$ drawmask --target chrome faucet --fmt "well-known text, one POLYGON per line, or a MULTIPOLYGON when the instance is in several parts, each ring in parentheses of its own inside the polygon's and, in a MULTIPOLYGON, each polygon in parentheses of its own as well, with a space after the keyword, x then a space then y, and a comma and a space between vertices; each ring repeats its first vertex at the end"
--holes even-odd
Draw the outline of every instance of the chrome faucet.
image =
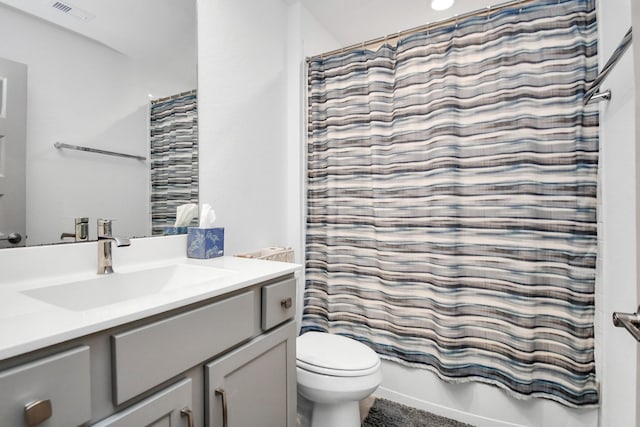
POLYGON ((98 274, 109 274, 113 273, 112 262, 112 250, 111 243, 115 242, 116 246, 120 247, 125 246, 129 246, 131 243, 128 238, 116 237, 112 236, 112 221, 109 219, 97 219, 97 226, 98 252, 98 274))
POLYGON ((60 238, 62 240, 66 238, 73 238, 77 242, 84 241, 88 241, 88 225, 89 217, 78 217, 74 219, 75 225, 75 232, 71 233, 63 232, 60 238))

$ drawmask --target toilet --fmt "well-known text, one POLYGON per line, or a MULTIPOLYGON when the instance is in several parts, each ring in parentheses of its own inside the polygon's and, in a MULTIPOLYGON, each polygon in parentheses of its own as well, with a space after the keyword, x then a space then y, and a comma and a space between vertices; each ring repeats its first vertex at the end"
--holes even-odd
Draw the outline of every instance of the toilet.
POLYGON ((371 395, 381 383, 382 377, 380 358, 372 349, 353 339, 338 335, 319 332, 307 332, 297 338, 296 345, 297 380, 298 392, 308 403, 311 427, 360 427, 359 401, 371 395))

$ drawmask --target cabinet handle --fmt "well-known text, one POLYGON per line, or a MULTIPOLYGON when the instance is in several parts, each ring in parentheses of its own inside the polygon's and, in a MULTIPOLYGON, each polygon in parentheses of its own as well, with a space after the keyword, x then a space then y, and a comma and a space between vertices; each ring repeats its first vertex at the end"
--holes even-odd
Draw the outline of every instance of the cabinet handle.
POLYGON ((222 406, 222 413, 223 427, 228 427, 227 399, 225 390, 222 388, 218 388, 216 389, 215 390, 215 394, 221 396, 222 406))
POLYGON ((27 427, 33 427, 38 425, 48 419, 52 416, 52 406, 51 402, 48 398, 47 400, 38 400, 25 405, 24 412, 25 410, 25 419, 27 427))
POLYGON ((287 298, 281 300, 281 305, 284 310, 291 308, 293 303, 292 304, 292 299, 291 297, 287 297, 287 298))
POLYGON ((180 412, 181 416, 186 417, 188 423, 188 427, 194 427, 193 417, 192 410, 188 407, 184 407, 180 412))

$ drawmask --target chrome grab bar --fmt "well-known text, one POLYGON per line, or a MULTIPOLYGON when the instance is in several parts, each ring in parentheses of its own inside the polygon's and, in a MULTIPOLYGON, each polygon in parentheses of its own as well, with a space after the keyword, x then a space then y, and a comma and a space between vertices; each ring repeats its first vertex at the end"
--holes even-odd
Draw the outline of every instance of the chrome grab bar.
POLYGON ((634 313, 629 313, 613 312, 612 318, 614 326, 619 327, 624 327, 636 340, 640 342, 640 315, 638 312, 640 312, 640 306, 637 312, 634 313))
POLYGON ((22 238, 21 234, 17 233, 10 233, 7 235, 0 233, 0 241, 8 241, 8 242, 13 244, 17 244, 21 242, 22 238))
POLYGON ((583 101, 584 106, 592 100, 610 99, 610 92, 607 98, 603 96, 596 98, 596 96, 601 85, 611 71, 619 61, 632 42, 632 28, 629 28, 619 45, 615 50, 598 75, 591 84, 589 88, 585 93, 583 101))

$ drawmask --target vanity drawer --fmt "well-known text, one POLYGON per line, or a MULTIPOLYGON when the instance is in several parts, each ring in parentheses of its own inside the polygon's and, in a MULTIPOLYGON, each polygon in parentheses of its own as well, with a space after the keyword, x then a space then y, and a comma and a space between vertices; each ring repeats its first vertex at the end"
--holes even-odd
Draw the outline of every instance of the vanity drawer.
POLYGON ((0 421, 3 426, 27 426, 27 416, 33 417, 34 426, 37 420, 48 427, 66 427, 80 425, 90 420, 92 415, 91 406, 90 355, 89 347, 83 346, 78 348, 41 359, 4 371, 0 372, 0 421), (42 401, 39 405, 29 410, 28 416, 26 406, 42 401))
POLYGON ((159 384, 249 338, 253 335, 255 322, 254 292, 247 292, 161 321, 112 336, 113 390, 114 403, 117 405, 159 384))
POLYGON ((264 286, 262 289, 262 312, 261 325, 263 330, 268 330, 280 324, 294 316, 296 303, 296 282, 295 277, 287 280, 264 286))

